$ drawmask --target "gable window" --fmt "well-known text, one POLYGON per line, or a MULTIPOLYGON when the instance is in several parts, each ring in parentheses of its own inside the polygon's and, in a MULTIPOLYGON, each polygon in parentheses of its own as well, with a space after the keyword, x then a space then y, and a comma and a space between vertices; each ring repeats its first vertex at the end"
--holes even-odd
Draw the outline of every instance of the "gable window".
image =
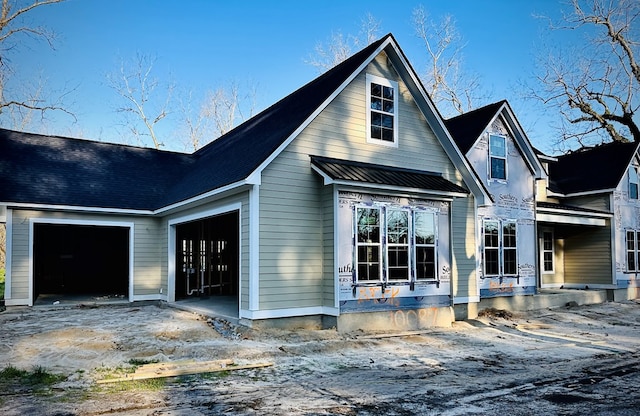
POLYGON ((505 136, 491 135, 489 137, 489 163, 490 179, 507 180, 507 161, 506 140, 505 136))
POLYGON ((628 173, 629 179, 629 199, 638 199, 638 189, 639 181, 637 167, 631 166, 628 173))
POLYGON ((437 238, 436 213, 431 211, 387 206, 361 206, 355 208, 355 234, 354 261, 356 265, 356 280, 361 283, 390 282, 402 282, 436 280, 437 238))
POLYGON ((638 263, 639 259, 639 255, 640 247, 639 249, 640 237, 640 230, 627 230, 626 233, 627 271, 632 272, 636 272, 640 271, 640 267, 638 263))
POLYGON ((485 276, 514 276, 518 274, 517 238, 517 225, 515 221, 483 220, 483 227, 484 244, 483 251, 483 268, 485 276))
POLYGON ((546 230, 542 232, 542 244, 541 248, 542 262, 542 269, 543 273, 554 273, 554 245, 553 232, 550 230, 546 230))
POLYGON ((391 146, 397 146, 397 138, 398 134, 397 117, 398 100, 397 95, 398 86, 397 82, 372 75, 367 74, 366 78, 367 90, 367 126, 368 130, 367 137, 368 142, 376 143, 391 146))

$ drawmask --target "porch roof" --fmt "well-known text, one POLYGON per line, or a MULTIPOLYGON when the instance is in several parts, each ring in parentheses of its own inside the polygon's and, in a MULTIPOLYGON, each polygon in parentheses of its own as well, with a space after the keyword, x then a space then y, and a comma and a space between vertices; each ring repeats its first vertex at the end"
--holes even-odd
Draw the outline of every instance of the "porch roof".
POLYGON ((452 197, 463 197, 469 194, 469 191, 458 185, 454 184, 437 173, 359 162, 316 156, 311 156, 311 165, 324 179, 325 184, 337 183, 361 186, 395 188, 403 190, 411 190, 415 192, 435 194, 452 197))
POLYGON ((593 226, 605 226, 608 220, 614 216, 611 212, 602 211, 579 207, 572 206, 549 202, 540 202, 536 202, 536 220, 540 222, 547 222, 557 224, 592 225, 593 226))

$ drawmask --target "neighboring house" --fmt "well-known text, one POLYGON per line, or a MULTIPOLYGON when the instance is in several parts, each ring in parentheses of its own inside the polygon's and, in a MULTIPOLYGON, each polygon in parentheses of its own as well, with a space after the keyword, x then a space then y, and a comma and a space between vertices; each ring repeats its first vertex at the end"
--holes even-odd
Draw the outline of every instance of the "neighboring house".
POLYGON ((486 188, 492 198, 484 203, 479 202, 475 209, 477 226, 477 274, 479 278, 479 294, 481 298, 535 294, 538 286, 537 277, 535 200, 536 180, 544 179, 546 175, 528 139, 507 102, 501 101, 444 121, 461 151, 468 160, 478 179, 486 188))
POLYGON ((540 156, 548 168, 549 178, 547 185, 540 188, 537 206, 537 216, 539 231, 541 283, 542 288, 589 288, 615 289, 634 288, 638 286, 640 225, 640 202, 638 198, 638 171, 640 164, 637 143, 624 143, 614 142, 576 151, 557 157, 540 156))
MULTIPOLYGON (((521 164, 530 177, 539 176, 538 166, 528 161, 529 149, 507 106, 484 128, 505 138, 508 178, 485 180, 482 168, 475 172, 454 143, 438 113, 393 36, 389 34, 194 154, 182 154, 104 143, 0 130, 0 206, 8 228, 6 305, 32 305, 42 293, 123 293, 130 301, 157 300, 173 302, 199 295, 229 296, 237 302, 237 317, 252 325, 268 319, 296 318, 296 324, 337 325, 339 329, 418 327, 452 322, 454 308, 478 302, 475 206, 494 219, 487 207, 505 201, 518 206, 497 219, 501 231, 510 227, 502 218, 517 220, 517 238, 529 237, 534 218, 520 215, 524 204, 528 213, 533 203, 530 186, 519 191, 493 191, 493 186, 506 186, 520 180, 511 171, 521 164), (496 202, 490 202, 487 188, 495 193, 496 202), (521 147, 525 147, 525 158, 518 156, 521 147)), ((521 278, 510 276, 513 264, 501 260, 495 281, 530 286, 530 278, 522 276, 523 266, 531 261, 519 247, 516 267, 521 278)), ((476 139, 486 142, 486 135, 479 133, 476 139)))

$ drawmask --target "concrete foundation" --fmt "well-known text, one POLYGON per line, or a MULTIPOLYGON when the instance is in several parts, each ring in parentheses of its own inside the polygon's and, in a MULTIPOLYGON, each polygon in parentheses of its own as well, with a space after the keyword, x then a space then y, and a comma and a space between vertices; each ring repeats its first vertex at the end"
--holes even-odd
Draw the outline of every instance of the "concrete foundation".
POLYGON ((477 307, 479 311, 492 308, 513 311, 527 311, 543 309, 563 307, 569 304, 585 305, 602 303, 610 300, 610 290, 592 290, 550 289, 541 289, 537 295, 507 297, 485 298, 481 300, 477 307))
POLYGON ((358 330, 371 331, 384 331, 415 330, 433 327, 450 327, 455 318, 452 307, 434 307, 432 308, 401 310, 378 312, 348 313, 340 315, 337 319, 337 329, 341 332, 353 332, 358 330))

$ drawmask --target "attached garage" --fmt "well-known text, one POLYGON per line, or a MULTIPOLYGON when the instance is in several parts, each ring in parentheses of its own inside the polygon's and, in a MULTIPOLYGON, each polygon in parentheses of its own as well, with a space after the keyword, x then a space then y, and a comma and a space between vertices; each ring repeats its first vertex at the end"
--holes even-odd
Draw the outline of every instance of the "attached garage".
POLYGON ((52 294, 60 295, 123 296, 127 297, 129 292, 129 260, 130 231, 129 227, 115 226, 36 223, 33 229, 33 296, 35 301, 39 295, 52 294))

